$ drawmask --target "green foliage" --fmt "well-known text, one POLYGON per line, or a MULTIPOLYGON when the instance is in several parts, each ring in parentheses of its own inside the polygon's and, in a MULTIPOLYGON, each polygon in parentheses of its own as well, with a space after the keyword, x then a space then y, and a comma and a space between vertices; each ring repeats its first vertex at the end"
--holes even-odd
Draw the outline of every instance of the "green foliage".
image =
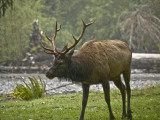
POLYGON ((40 50, 41 48, 40 44, 39 46, 35 46, 30 49, 30 52, 35 52, 40 50))
MULTIPOLYGON (((44 98, 32 100, 33 101, 26 101, 20 100, 16 101, 10 100, 12 101, 1 101, 0 104, 0 114, 1 112, 0 119, 3 120, 27 120, 31 119, 36 120, 76 120, 78 119, 80 115, 81 107, 82 93, 73 93, 75 94, 49 96, 44 98)), ((145 89, 139 90, 134 90, 132 91, 131 102, 131 106, 133 113, 133 120, 158 120, 160 117, 159 111, 160 105, 160 86, 155 86, 157 87, 146 87, 145 89)), ((85 114, 85 120, 108 120, 109 118, 109 113, 107 105, 104 99, 104 93, 102 92, 90 92, 85 114)), ((121 120, 122 110, 122 99, 119 91, 118 90, 114 90, 112 91, 111 92, 111 104, 113 112, 116 118, 116 120, 121 120)), ((123 120, 127 120, 127 117, 126 119, 123 120)))
POLYGON ((46 84, 39 76, 39 81, 34 77, 28 77, 28 78, 30 82, 31 83, 26 83, 24 79, 22 77, 22 80, 24 84, 25 85, 21 84, 17 84, 16 88, 13 92, 13 95, 17 98, 22 98, 24 100, 30 100, 40 98, 44 95, 46 86, 46 84))
POLYGON ((23 58, 24 58, 26 50, 28 49, 30 44, 29 41, 29 36, 31 32, 32 27, 32 23, 34 19, 34 14, 31 9, 29 9, 30 4, 29 3, 28 1, 21 1, 15 0, 14 3, 13 10, 10 10, 6 11, 6 16, 0 19, 0 44, 0 56, 1 54, 0 62, 1 62, 9 60, 19 60, 23 58))
POLYGON ((6 11, 8 8, 12 8, 13 6, 13 0, 0 0, 0 18, 3 16, 5 16, 6 11))
POLYGON ((151 9, 151 11, 153 14, 154 15, 159 18, 160 18, 159 9, 160 11, 160 1, 158 0, 132 0, 134 4, 146 4, 150 5, 151 9))
MULTIPOLYGON (((14 0, 12 9, 8 7, 5 17, 0 17, 0 53, 1 57, 0 58, 0 62, 11 60, 20 60, 24 58, 26 51, 32 49, 30 43, 29 37, 32 32, 32 24, 35 19, 39 19, 39 25, 41 30, 45 33, 51 38, 53 37, 55 26, 55 22, 58 21, 58 24, 62 24, 62 29, 58 34, 55 42, 58 49, 59 48, 63 48, 63 46, 67 44, 70 45, 74 42, 72 35, 79 36, 80 32, 81 32, 82 26, 81 18, 83 18, 86 23, 95 20, 94 24, 88 28, 87 28, 83 37, 77 47, 78 48, 85 42, 92 39, 102 40, 107 39, 119 39, 123 40, 117 25, 117 20, 123 12, 127 12, 133 10, 135 4, 149 4, 151 9, 151 13, 156 17, 160 18, 159 10, 160 8, 160 1, 158 0, 99 0, 101 1, 93 0, 61 0, 22 0, 24 1, 18 0, 14 0)), ((146 46, 152 44, 147 38, 146 42, 146 46)), ((11 0, 2 0, 5 1, 13 1, 11 0)), ((137 50, 136 52, 143 51, 141 50, 137 50)))

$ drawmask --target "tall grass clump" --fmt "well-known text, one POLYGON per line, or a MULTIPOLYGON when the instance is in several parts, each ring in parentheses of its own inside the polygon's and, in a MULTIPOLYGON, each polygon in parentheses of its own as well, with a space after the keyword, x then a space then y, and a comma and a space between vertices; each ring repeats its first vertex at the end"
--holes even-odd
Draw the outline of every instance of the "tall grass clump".
POLYGON ((45 93, 46 83, 44 80, 42 80, 40 76, 38 76, 39 80, 37 78, 33 77, 28 77, 29 81, 30 82, 25 82, 24 78, 22 78, 22 80, 24 84, 17 84, 16 88, 13 92, 13 94, 16 98, 20 98, 24 100, 29 100, 41 98, 44 94, 45 93))

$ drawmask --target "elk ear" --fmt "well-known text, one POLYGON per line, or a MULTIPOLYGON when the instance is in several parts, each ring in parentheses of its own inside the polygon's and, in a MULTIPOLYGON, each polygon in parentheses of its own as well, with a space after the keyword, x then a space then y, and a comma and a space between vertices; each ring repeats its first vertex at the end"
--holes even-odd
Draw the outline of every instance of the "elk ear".
POLYGON ((73 48, 73 49, 69 51, 68 55, 71 56, 73 55, 75 48, 73 48))

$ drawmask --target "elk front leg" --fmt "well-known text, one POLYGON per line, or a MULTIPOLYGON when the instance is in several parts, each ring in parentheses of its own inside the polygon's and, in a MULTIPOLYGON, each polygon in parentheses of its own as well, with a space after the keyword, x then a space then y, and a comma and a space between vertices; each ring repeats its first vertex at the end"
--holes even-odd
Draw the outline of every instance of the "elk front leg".
POLYGON ((105 96, 105 100, 108 105, 108 107, 110 115, 110 120, 115 120, 115 118, 112 112, 111 106, 110 103, 110 89, 109 82, 110 81, 106 80, 102 82, 102 84, 105 96))
POLYGON ((83 84, 82 82, 83 95, 82 104, 82 108, 80 118, 79 120, 84 120, 84 116, 85 110, 87 104, 89 92, 89 85, 87 84, 83 84))

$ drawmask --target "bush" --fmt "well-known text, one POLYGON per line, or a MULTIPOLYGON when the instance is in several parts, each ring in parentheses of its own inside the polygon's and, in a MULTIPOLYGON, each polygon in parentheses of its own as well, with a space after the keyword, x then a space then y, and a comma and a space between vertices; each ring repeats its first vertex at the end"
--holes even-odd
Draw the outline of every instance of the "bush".
POLYGON ((26 83, 24 79, 22 77, 22 80, 24 84, 25 85, 21 84, 17 84, 16 88, 13 92, 13 94, 16 98, 20 98, 24 100, 29 100, 41 98, 44 94, 45 93, 46 83, 44 80, 42 80, 40 76, 38 76, 39 80, 39 81, 34 77, 28 77, 28 78, 30 82, 26 83))

